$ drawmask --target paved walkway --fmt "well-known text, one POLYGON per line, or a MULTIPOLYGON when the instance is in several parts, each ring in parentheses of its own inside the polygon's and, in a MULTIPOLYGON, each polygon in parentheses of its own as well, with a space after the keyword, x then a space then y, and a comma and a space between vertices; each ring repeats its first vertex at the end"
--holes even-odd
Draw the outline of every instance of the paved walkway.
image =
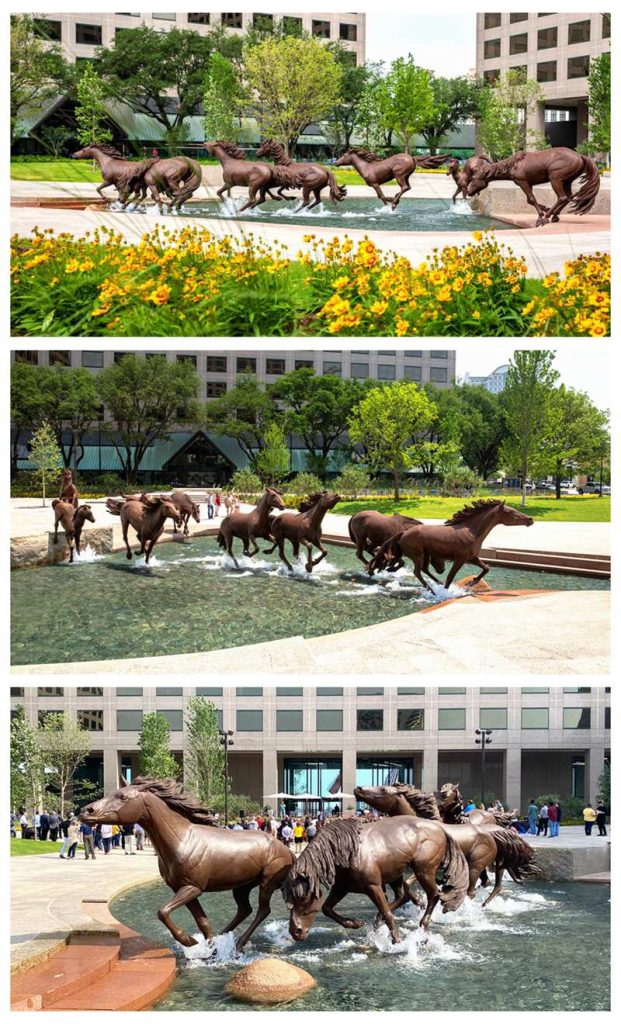
MULTIPOLYGON (((229 234, 244 238, 251 235, 266 242, 283 246, 291 259, 300 251, 311 251, 303 239, 311 230, 317 239, 330 240, 338 229, 322 226, 321 218, 311 227, 276 221, 268 223, 237 220, 233 218, 211 218, 207 221, 180 216, 161 216, 150 207, 147 215, 87 209, 79 210, 40 208, 32 206, 14 206, 11 211, 12 231, 22 235, 29 235, 34 226, 69 232, 79 238, 99 227, 105 226, 121 234, 125 241, 136 244, 145 233, 159 225, 178 230, 188 227, 206 226, 217 239, 229 234)), ((531 275, 541 277, 553 271, 562 272, 565 262, 580 255, 610 250, 610 217, 587 215, 583 217, 569 216, 557 223, 540 228, 524 227, 499 233, 515 254, 526 261, 531 275)), ((396 252, 417 265, 431 255, 432 249, 461 244, 471 239, 469 232, 417 232, 383 231, 373 228, 372 236, 379 248, 396 252)), ((12 182, 12 198, 16 200, 40 197, 96 198, 94 184, 51 182, 12 182)), ((444 175, 414 175, 412 198, 449 198, 454 182, 444 175)), ((362 239, 368 231, 348 228, 346 233, 354 240, 362 239)), ((349 195, 369 195, 365 186, 353 186, 349 195)), ((209 198, 215 198, 215 187, 210 185, 204 187, 209 198)), ((234 194, 244 195, 244 190, 234 190, 234 194)), ((517 217, 516 223, 530 223, 517 217)))

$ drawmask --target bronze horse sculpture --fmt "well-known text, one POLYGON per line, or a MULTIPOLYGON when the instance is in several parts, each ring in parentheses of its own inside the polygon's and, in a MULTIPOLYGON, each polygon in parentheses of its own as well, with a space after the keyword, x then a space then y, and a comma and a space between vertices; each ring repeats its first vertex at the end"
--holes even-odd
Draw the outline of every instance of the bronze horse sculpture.
POLYGON ((166 519, 172 519, 175 526, 181 529, 182 523, 181 515, 177 509, 171 502, 159 497, 147 497, 142 501, 131 500, 124 501, 108 498, 106 502, 106 508, 111 514, 120 516, 122 526, 123 536, 127 552, 127 559, 133 558, 128 538, 128 529, 130 525, 135 529, 140 543, 140 548, 137 555, 145 554, 145 564, 149 564, 150 556, 157 541, 163 532, 166 519))
POLYGON ((349 892, 364 893, 371 900, 388 927, 393 943, 401 941, 392 911, 384 892, 383 886, 401 878, 405 872, 413 873, 426 894, 427 904, 419 926, 426 931, 435 906, 441 901, 444 913, 457 909, 464 901, 468 886, 468 865, 457 844, 437 822, 413 819, 410 815, 381 819, 369 826, 354 818, 332 822, 322 829, 301 854, 284 881, 283 896, 290 909, 290 934, 297 942, 305 939, 319 910, 345 928, 354 929, 362 927, 362 920, 341 917, 334 908, 349 892), (444 872, 441 887, 436 882, 437 871, 444 872))
POLYGON ((452 156, 447 165, 447 175, 452 176, 457 188, 452 198, 452 202, 455 203, 457 196, 461 194, 464 199, 466 199, 468 186, 470 182, 480 168, 491 162, 490 158, 484 155, 469 157, 461 167, 458 159, 452 156))
POLYGON ((108 144, 94 143, 72 154, 73 159, 95 159, 99 165, 104 182, 96 189, 103 198, 103 189, 113 185, 117 188, 120 203, 125 207, 132 201, 143 202, 148 191, 162 213, 163 207, 162 193, 170 198, 169 209, 180 208, 202 183, 202 171, 199 163, 183 155, 169 158, 152 158, 138 162, 126 160, 116 148, 108 144))
POLYGON ((62 501, 69 503, 76 509, 78 508, 78 490, 76 486, 73 482, 72 473, 71 469, 65 467, 61 480, 58 497, 62 501))
POLYGON ((236 511, 229 514, 221 523, 217 538, 219 546, 224 549, 233 560, 236 568, 240 568, 232 550, 232 543, 235 536, 243 540, 243 556, 252 557, 259 552, 257 538, 272 540, 270 514, 273 509, 284 509, 285 505, 280 492, 273 488, 268 488, 254 509, 247 513, 236 511), (249 550, 252 544, 253 550, 249 550))
POLYGON ((400 153, 383 158, 368 150, 357 147, 352 147, 335 161, 335 166, 353 166, 366 183, 373 188, 383 204, 396 208, 403 194, 411 189, 409 181, 416 168, 437 168, 447 161, 448 156, 416 156, 406 153, 400 153), (383 193, 380 186, 394 179, 399 184, 400 190, 391 200, 383 193))
MULTIPOLYGON (((316 163, 304 162, 295 162, 287 156, 284 147, 274 139, 269 139, 262 143, 256 154, 257 159, 264 157, 273 157, 276 167, 289 167, 300 177, 302 184, 303 201, 301 209, 306 208, 310 210, 317 206, 321 201, 321 191, 328 186, 330 199, 334 202, 341 202, 346 198, 347 192, 346 188, 337 184, 336 179, 332 171, 316 163), (311 192, 314 196, 314 202, 310 202, 311 192)), ((278 194, 284 199, 293 199, 293 197, 284 195, 284 185, 278 189, 278 194)))
POLYGON ((480 499, 460 510, 442 525, 425 524, 412 527, 390 539, 382 545, 369 566, 370 571, 382 570, 405 556, 413 560, 415 576, 424 587, 429 586, 423 576, 423 571, 438 584, 443 583, 429 571, 428 562, 434 559, 452 560, 453 564, 443 585, 448 588, 463 565, 472 564, 480 568, 482 572, 467 583, 467 587, 474 587, 489 571, 489 567, 480 557, 480 550, 486 538, 495 526, 532 526, 533 519, 499 499, 480 499))
POLYGON ((85 521, 96 522, 90 505, 84 504, 75 508, 73 504, 59 499, 53 499, 52 506, 55 516, 53 543, 57 545, 59 523, 62 525, 70 553, 69 562, 73 564, 74 556, 74 546, 79 556, 80 546, 81 536, 85 521))
POLYGON ((468 897, 474 898, 477 879, 485 888, 489 883, 486 869, 494 864, 495 876, 494 887, 481 906, 486 907, 501 890, 505 869, 516 883, 522 884, 525 877, 532 873, 533 850, 519 835, 496 823, 480 824, 469 819, 463 823, 445 824, 436 797, 410 785, 398 784, 377 787, 357 787, 354 791, 356 798, 390 816, 411 815, 419 819, 428 819, 443 823, 443 827, 459 846, 468 863, 469 875, 468 897))
POLYGON ((467 196, 472 197, 484 190, 492 180, 511 180, 522 189, 529 204, 536 209, 538 216, 535 227, 558 221, 560 213, 568 206, 573 214, 584 215, 592 209, 601 184, 599 171, 593 159, 566 147, 557 147, 538 151, 518 152, 505 159, 487 164, 477 170, 468 187, 467 196), (549 183, 557 196, 557 200, 551 208, 537 202, 532 186, 549 183), (573 195, 571 184, 581 178, 582 184, 578 191, 573 195))
POLYGON ((185 946, 195 945, 197 940, 177 926, 171 917, 172 912, 186 905, 203 936, 209 941, 214 937, 211 925, 199 901, 202 893, 232 890, 238 911, 222 932, 233 931, 252 914, 249 896, 254 888, 259 887, 258 909, 250 925, 237 940, 236 947, 242 949, 260 923, 269 915, 271 896, 284 880, 293 863, 293 855, 285 845, 263 831, 231 831, 214 827, 210 814, 174 780, 139 776, 113 793, 83 808, 80 819, 93 826, 106 823, 119 825, 139 823, 146 831, 157 853, 160 875, 175 894, 156 914, 178 942, 185 946))
POLYGON ((517 809, 511 812, 488 811, 479 808, 465 813, 463 798, 457 785, 452 783, 446 783, 441 787, 438 805, 439 811, 443 820, 448 823, 456 823, 469 822, 476 825, 483 825, 496 824, 506 828, 510 826, 517 814, 517 809))
MULTIPOLYGON (((356 555, 367 567, 368 573, 372 575, 371 562, 383 544, 412 526, 417 525, 422 525, 420 520, 399 514, 385 515, 374 510, 363 510, 353 515, 349 520, 348 527, 350 538, 356 547, 356 555), (364 553, 372 555, 371 559, 365 559, 364 553)), ((438 573, 444 572, 445 564, 442 559, 434 558, 431 563, 438 573)), ((387 568, 389 572, 395 572, 405 564, 401 558, 391 563, 387 568)))
POLYGON ((303 187, 302 177, 292 168, 285 166, 275 166, 263 161, 247 161, 245 152, 234 143, 221 140, 216 142, 203 143, 209 154, 217 157, 221 164, 224 182, 223 186, 217 190, 218 197, 222 200, 226 191, 230 199, 233 186, 248 186, 248 199, 239 212, 253 208, 265 202, 267 194, 273 200, 280 201, 281 197, 272 193, 270 187, 303 187))
POLYGON ((294 568, 286 557, 284 546, 287 539, 293 547, 294 558, 298 558, 301 544, 307 548, 307 559, 305 568, 308 573, 327 556, 328 552, 321 542, 321 525, 326 513, 343 499, 339 494, 324 491, 311 494, 299 504, 299 514, 287 512, 271 519, 270 532, 275 544, 264 552, 269 555, 278 547, 280 557, 290 571, 294 568), (313 547, 319 548, 320 556, 313 560, 313 547))
MULTIPOLYGON (((182 523, 184 537, 189 535, 189 521, 192 517, 198 524, 200 521, 200 507, 194 502, 192 502, 188 495, 184 491, 177 490, 172 493, 169 500, 178 511, 180 515, 182 523)), ((173 533, 178 532, 175 523, 173 526, 173 533)))
POLYGON ((96 161, 99 166, 103 180, 96 190, 103 199, 109 201, 108 197, 104 195, 104 190, 112 186, 117 189, 119 200, 123 206, 127 205, 133 196, 141 191, 146 172, 159 158, 151 158, 140 161, 130 161, 125 159, 120 151, 110 144, 104 143, 93 143, 71 154, 73 159, 91 159, 96 161))

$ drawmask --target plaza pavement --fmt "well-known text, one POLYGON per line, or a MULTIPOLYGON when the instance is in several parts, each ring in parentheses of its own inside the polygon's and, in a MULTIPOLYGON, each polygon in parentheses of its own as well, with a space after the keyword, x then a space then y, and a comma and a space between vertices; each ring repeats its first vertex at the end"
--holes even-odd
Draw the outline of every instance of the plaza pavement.
MULTIPOLYGON (((321 217, 317 216, 315 225, 298 225, 279 218, 270 223, 245 221, 225 217, 204 219, 159 215, 152 206, 146 215, 88 208, 83 210, 46 208, 29 205, 14 205, 11 211, 12 232, 28 236, 34 227, 51 228, 56 232, 67 231, 79 238, 103 225, 120 234, 126 242, 136 244, 146 232, 160 226, 177 231, 187 227, 205 227, 217 238, 231 234, 244 239, 251 235, 268 243, 283 246, 288 256, 293 259, 299 251, 313 251, 303 240, 311 231, 317 240, 331 241, 337 230, 347 234, 355 241, 362 240, 369 231, 378 247, 406 257, 415 265, 430 257, 433 248, 462 244, 472 239, 469 231, 449 232, 381 231, 374 225, 365 230, 322 227, 321 217)), ((499 237, 526 261, 531 276, 542 277, 553 271, 562 272, 565 262, 582 254, 610 251, 610 216, 589 214, 582 217, 568 215, 556 223, 540 228, 532 228, 533 217, 521 215, 511 218, 520 227, 499 232, 499 237)), ((12 181, 11 186, 12 201, 17 204, 34 202, 38 199, 79 199, 96 201, 95 183, 12 181)), ((450 198, 454 190, 453 179, 443 174, 417 174, 412 177, 411 198, 450 198)), ((348 186, 348 196, 374 196, 373 191, 364 186, 348 186)), ((208 198, 215 199, 215 186, 209 173, 204 188, 208 198)), ((233 189, 233 195, 245 195, 245 189, 233 189)))
MULTIPOLYGON (((477 674, 606 675, 609 671, 610 623, 610 593, 599 591, 551 591, 510 595, 492 601, 488 595, 471 595, 387 622, 320 637, 293 636, 285 639, 219 650, 156 657, 20 666, 12 667, 12 674, 68 675, 113 673, 182 675, 187 672, 224 672, 230 677, 247 673, 250 665, 255 673, 325 675, 400 674, 477 674)), ((487 543, 564 552, 610 554, 610 525, 605 523, 536 523, 526 531, 497 526, 487 543)), ((27 536, 49 530, 53 519, 51 509, 38 507, 31 499, 11 499, 11 537, 27 536)), ((113 548, 122 547, 119 519, 106 512, 103 500, 92 501, 96 527, 113 525, 113 548)), ((347 516, 327 515, 324 533, 347 538, 347 516)), ((193 535, 208 531, 208 522, 189 524, 193 535)), ((172 539, 172 528, 167 528, 166 537, 172 539)), ((178 542, 186 543, 178 533, 178 542)))

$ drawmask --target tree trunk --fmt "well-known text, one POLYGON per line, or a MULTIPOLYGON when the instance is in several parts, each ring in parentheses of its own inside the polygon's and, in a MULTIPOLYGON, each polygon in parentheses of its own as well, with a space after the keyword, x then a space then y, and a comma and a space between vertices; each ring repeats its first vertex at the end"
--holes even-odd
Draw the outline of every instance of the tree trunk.
POLYGON ((555 476, 555 489, 556 491, 555 496, 558 501, 561 497, 561 473, 556 473, 555 476))
POLYGON ((46 507, 46 498, 45 477, 45 473, 43 473, 42 476, 42 503, 43 507, 46 507))
POLYGON ((395 501, 399 501, 400 497, 400 477, 398 469, 395 467, 393 467, 393 474, 394 494, 393 496, 395 501))
POLYGON ((527 471, 527 466, 523 464, 522 471, 522 485, 521 506, 524 507, 526 506, 526 493, 527 471))

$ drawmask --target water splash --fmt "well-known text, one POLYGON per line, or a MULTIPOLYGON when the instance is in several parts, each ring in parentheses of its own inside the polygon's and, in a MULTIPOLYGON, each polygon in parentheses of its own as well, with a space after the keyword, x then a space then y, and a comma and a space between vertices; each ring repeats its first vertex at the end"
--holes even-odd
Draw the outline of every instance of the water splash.
POLYGON ((74 564, 97 562, 103 560, 105 556, 96 552, 89 544, 79 553, 74 551, 74 564))
POLYGON ((144 555, 136 556, 132 561, 131 567, 137 571, 148 571, 155 568, 167 568, 169 563, 162 562, 154 555, 152 553, 148 565, 146 562, 146 556, 144 555))

